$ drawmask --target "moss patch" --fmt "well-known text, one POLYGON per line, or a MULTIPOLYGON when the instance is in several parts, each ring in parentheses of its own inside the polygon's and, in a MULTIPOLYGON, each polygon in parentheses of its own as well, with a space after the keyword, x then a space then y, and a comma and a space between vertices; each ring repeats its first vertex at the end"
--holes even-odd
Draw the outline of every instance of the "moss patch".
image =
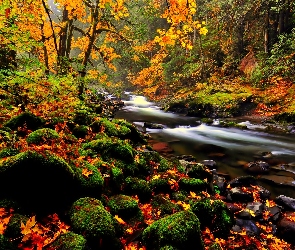
POLYGON ((55 140, 59 138, 59 134, 54 130, 49 128, 42 128, 44 129, 39 129, 29 134, 26 140, 28 143, 29 144, 37 144, 46 143, 49 141, 55 140))
POLYGON ((82 250, 86 249, 86 240, 82 235, 76 234, 72 232, 68 232, 59 236, 55 241, 43 249, 46 250, 53 250, 51 249, 58 250, 67 250, 65 249, 74 250, 82 250))

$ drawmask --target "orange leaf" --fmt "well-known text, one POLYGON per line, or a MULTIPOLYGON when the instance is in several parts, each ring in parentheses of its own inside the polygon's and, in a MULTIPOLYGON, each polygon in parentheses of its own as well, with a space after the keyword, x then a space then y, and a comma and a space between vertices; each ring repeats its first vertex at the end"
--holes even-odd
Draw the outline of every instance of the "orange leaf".
POLYGON ((86 168, 83 168, 82 172, 82 176, 83 175, 88 178, 89 176, 89 175, 93 174, 93 171, 86 168))
POLYGON ((118 215, 113 216, 115 217, 115 218, 120 224, 125 225, 126 223, 124 220, 119 217, 118 216, 118 215))

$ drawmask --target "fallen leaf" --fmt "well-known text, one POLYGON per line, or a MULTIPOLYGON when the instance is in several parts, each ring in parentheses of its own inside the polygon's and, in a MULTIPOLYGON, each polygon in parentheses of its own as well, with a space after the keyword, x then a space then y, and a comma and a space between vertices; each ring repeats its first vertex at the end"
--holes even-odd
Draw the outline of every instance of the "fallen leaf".
POLYGON ((93 171, 86 168, 83 168, 82 172, 82 176, 83 175, 88 178, 90 174, 91 176, 93 173, 93 171))
POLYGON ((118 216, 118 215, 113 216, 115 217, 115 218, 120 224, 125 225, 126 223, 124 220, 119 217, 118 216))

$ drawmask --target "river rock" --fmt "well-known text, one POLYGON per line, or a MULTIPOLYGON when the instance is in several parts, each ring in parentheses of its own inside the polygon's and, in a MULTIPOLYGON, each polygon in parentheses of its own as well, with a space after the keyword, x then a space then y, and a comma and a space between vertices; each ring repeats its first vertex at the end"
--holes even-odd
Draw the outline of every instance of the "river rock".
POLYGON ((225 177, 220 176, 216 173, 217 172, 213 170, 212 173, 213 171, 213 184, 217 186, 220 192, 223 193, 226 191, 226 182, 227 184, 225 177))
POLYGON ((255 162, 250 162, 247 166, 246 171, 250 173, 255 175, 259 174, 268 173, 269 171, 269 164, 263 161, 257 161, 255 162))
POLYGON ((276 196, 275 202, 279 205, 283 206, 286 210, 290 210, 295 211, 295 199, 293 198, 282 195, 281 195, 277 197, 276 196))
POLYGON ((217 165, 216 167, 216 162, 213 160, 204 160, 200 162, 200 163, 204 165, 210 169, 213 170, 211 169, 216 169, 217 165))
POLYGON ((265 200, 269 199, 271 195, 271 192, 262 186, 258 185, 255 187, 260 191, 258 191, 260 198, 260 199, 265 200))
POLYGON ((154 150, 161 154, 161 153, 163 154, 167 154, 167 153, 169 154, 174 152, 174 150, 170 147, 168 143, 162 142, 158 142, 152 145, 153 150, 154 150))
POLYGON ((242 231, 243 229, 246 230, 247 234, 250 235, 255 236, 253 235, 258 235, 260 234, 260 230, 256 224, 256 222, 252 220, 236 219, 236 225, 233 227, 233 231, 238 232, 242 231))
POLYGON ((229 209, 232 214, 234 214, 242 210, 242 208, 236 204, 235 203, 227 202, 226 201, 226 205, 228 209, 229 209))
POLYGON ((295 244, 295 236, 294 238, 295 232, 295 223, 294 218, 295 220, 295 216, 294 212, 287 212, 277 224, 278 234, 278 236, 290 243, 295 244))
POLYGON ((194 156, 190 155, 181 155, 176 157, 178 158, 176 159, 183 160, 189 162, 196 162, 196 158, 194 156))
POLYGON ((236 202, 252 202, 254 200, 253 195, 253 193, 244 191, 240 188, 239 187, 235 187, 230 190, 229 191, 227 196, 227 200, 229 201, 236 202))
POLYGON ((256 179, 252 176, 240 176, 242 177, 238 177, 230 181, 229 184, 232 187, 248 187, 252 185, 257 185, 256 179))
POLYGON ((275 223, 277 222, 281 215, 281 208, 277 206, 275 206, 267 208, 267 211, 269 211, 269 218, 275 223))
POLYGON ((148 122, 144 122, 144 126, 145 128, 154 129, 163 129, 164 127, 164 125, 160 124, 152 123, 148 122))
POLYGON ((255 215, 254 218, 261 218, 265 207, 261 202, 251 202, 247 204, 246 209, 246 210, 251 211, 252 211, 251 216, 255 215))
POLYGON ((260 180, 272 183, 272 184, 283 185, 291 186, 295 186, 295 180, 291 177, 287 176, 271 175, 262 175, 261 177, 260 175, 260 180))

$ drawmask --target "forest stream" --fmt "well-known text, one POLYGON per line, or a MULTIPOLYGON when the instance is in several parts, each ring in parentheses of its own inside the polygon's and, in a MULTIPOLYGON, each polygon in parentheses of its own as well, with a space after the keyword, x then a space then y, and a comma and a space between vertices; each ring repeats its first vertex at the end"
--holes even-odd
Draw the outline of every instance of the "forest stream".
POLYGON ((270 190, 273 198, 282 194, 295 198, 295 134, 274 134, 263 131, 264 125, 241 119, 236 120, 239 124, 246 125, 248 129, 232 128, 226 128, 219 126, 219 121, 215 120, 212 125, 208 125, 201 123, 199 118, 164 112, 155 103, 147 101, 145 97, 126 92, 124 99, 125 106, 116 113, 116 118, 122 118, 134 123, 140 130, 148 133, 151 137, 152 141, 167 143, 171 152, 174 156, 185 155, 192 155, 199 161, 208 160, 215 161, 217 172, 223 174, 231 179, 239 176, 248 175, 247 168, 250 162, 261 161, 268 163, 269 167, 268 172, 256 174, 250 174, 257 176, 261 185, 270 190), (156 128, 146 128, 145 123, 154 124, 156 128))

